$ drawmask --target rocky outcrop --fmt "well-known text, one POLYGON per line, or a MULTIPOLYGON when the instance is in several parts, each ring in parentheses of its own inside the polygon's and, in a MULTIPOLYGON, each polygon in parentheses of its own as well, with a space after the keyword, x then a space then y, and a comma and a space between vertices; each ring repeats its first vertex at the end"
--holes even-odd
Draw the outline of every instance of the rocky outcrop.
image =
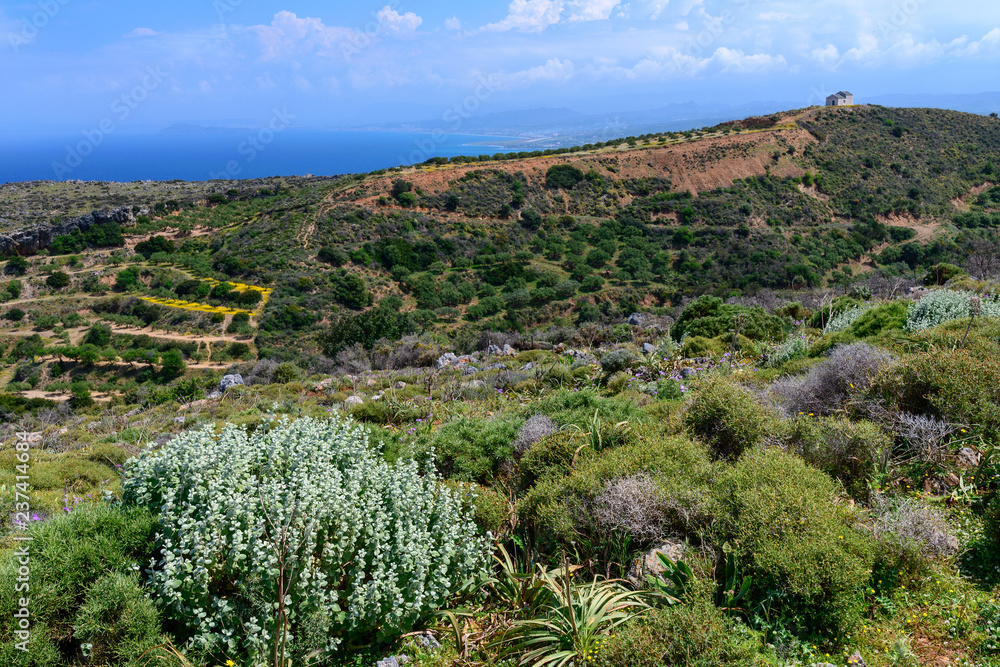
POLYGON ((41 224, 19 229, 0 235, 0 253, 9 254, 32 255, 43 249, 48 248, 56 237, 71 234, 77 231, 85 231, 97 224, 113 222, 123 227, 130 227, 136 224, 136 212, 130 205, 108 211, 97 211, 75 218, 52 224, 41 224))

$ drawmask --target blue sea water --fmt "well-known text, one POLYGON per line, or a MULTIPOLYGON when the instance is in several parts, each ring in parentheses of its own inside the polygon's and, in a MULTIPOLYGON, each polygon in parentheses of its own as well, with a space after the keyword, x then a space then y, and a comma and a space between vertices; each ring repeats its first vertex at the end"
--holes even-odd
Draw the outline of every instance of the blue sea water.
POLYGON ((173 180, 197 181, 218 178, 250 178, 299 175, 332 175, 366 172, 395 166, 416 164, 432 157, 490 154, 507 151, 495 144, 497 137, 369 131, 307 131, 290 129, 282 132, 248 130, 211 134, 110 134, 102 137, 97 134, 15 140, 0 139, 0 183, 39 180, 99 180, 108 181, 173 180))

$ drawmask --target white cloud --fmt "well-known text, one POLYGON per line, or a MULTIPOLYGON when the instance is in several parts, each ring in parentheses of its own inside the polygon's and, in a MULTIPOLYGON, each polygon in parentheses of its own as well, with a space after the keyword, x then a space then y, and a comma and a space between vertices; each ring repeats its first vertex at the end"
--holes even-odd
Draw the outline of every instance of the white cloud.
POLYGON ((457 31, 462 29, 462 22, 458 18, 454 16, 445 20, 445 28, 449 30, 453 30, 457 31))
POLYGON ((792 14, 784 12, 764 12, 759 14, 757 18, 762 21, 782 22, 793 18, 792 14))
POLYGON ((829 44, 822 48, 818 48, 811 51, 810 57, 823 65, 832 65, 836 63, 840 56, 838 48, 834 44, 829 44))
POLYGON ((210 94, 212 91, 212 85, 207 81, 203 80, 199 82, 198 87, 199 92, 206 94, 210 94))
POLYGON ((738 72, 739 73, 756 72, 764 70, 783 69, 788 65, 783 55, 773 56, 769 54, 745 54, 743 51, 719 47, 705 65, 715 64, 721 66, 721 72, 728 73, 738 72))
POLYGON ((669 0, 652 0, 646 4, 649 4, 650 19, 657 20, 666 9, 669 3, 669 0))
POLYGON ((500 22, 489 24, 482 29, 490 31, 507 31, 513 29, 528 32, 538 32, 559 22, 564 8, 561 0, 512 0, 509 6, 508 16, 500 22))
POLYGON ((376 14, 381 26, 387 33, 397 35, 413 33, 423 23, 423 19, 411 11, 401 15, 397 12, 388 6, 386 6, 376 14))
POLYGON ((674 24, 674 29, 681 31, 689 31, 689 25, 687 21, 682 20, 674 24))
POLYGON ((503 75, 499 77, 504 87, 508 87, 520 85, 529 85, 540 82, 556 83, 571 80, 576 70, 572 61, 554 58, 549 60, 543 65, 535 67, 508 75, 503 75))
POLYGON ((158 35, 160 33, 156 31, 149 28, 142 27, 138 27, 123 36, 126 38, 149 37, 158 35))
POLYGON ((571 0, 568 6, 574 11, 569 20, 574 21, 582 21, 607 20, 615 8, 621 4, 620 0, 571 0))
POLYGON ((1000 53, 1000 28, 994 28, 978 41, 970 43, 957 51, 959 54, 965 56, 973 56, 988 55, 1000 53))
POLYGON ((325 25, 320 18, 299 18, 294 12, 282 11, 275 15, 270 25, 251 26, 250 30, 256 33, 260 40, 263 52, 261 56, 261 60, 269 60, 302 51, 309 52, 319 49, 328 49, 339 43, 346 44, 356 39, 356 33, 351 29, 325 25))

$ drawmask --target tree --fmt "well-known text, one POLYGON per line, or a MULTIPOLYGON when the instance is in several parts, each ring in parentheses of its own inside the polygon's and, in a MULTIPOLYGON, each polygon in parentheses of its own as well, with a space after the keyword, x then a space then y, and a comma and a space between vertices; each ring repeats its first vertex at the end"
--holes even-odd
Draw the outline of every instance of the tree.
POLYGON ((18 256, 14 256, 8 260, 5 269, 8 274, 19 275, 24 275, 27 271, 29 267, 29 263, 24 257, 18 256))
POLYGON ((175 377, 186 371, 186 365, 180 350, 173 348, 163 353, 161 360, 161 369, 163 374, 168 377, 175 377))
POLYGON ((53 289, 61 289, 70 285, 71 281, 70 277, 67 273, 60 271, 54 271, 46 280, 46 284, 53 289))
POLYGON ((122 291, 131 291, 137 288, 139 283, 139 273, 135 268, 129 267, 117 273, 116 278, 116 287, 122 291))
POLYGON ((567 164, 561 164, 550 167, 546 174, 546 187, 553 189, 571 189, 584 179, 584 174, 580 169, 567 164))
POLYGON ((75 409, 86 408, 95 404, 90 391, 86 383, 82 382, 76 382, 71 385, 71 396, 69 400, 69 404, 71 408, 75 409))
POLYGON ((99 323, 94 325, 89 329, 82 342, 84 344, 89 344, 103 348, 109 346, 111 341, 112 332, 109 325, 99 323))

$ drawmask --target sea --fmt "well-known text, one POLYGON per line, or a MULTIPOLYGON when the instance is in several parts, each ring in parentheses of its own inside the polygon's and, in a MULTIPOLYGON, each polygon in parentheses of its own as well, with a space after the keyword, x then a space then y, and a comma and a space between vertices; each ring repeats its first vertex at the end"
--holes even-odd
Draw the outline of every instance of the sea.
POLYGON ((499 142, 515 138, 474 135, 414 133, 390 131, 321 131, 289 130, 274 132, 267 129, 193 134, 105 134, 96 129, 75 135, 25 139, 0 138, 0 183, 45 180, 117 181, 172 180, 196 181, 302 175, 327 176, 360 173, 423 162, 434 157, 478 156, 510 151, 499 142))

